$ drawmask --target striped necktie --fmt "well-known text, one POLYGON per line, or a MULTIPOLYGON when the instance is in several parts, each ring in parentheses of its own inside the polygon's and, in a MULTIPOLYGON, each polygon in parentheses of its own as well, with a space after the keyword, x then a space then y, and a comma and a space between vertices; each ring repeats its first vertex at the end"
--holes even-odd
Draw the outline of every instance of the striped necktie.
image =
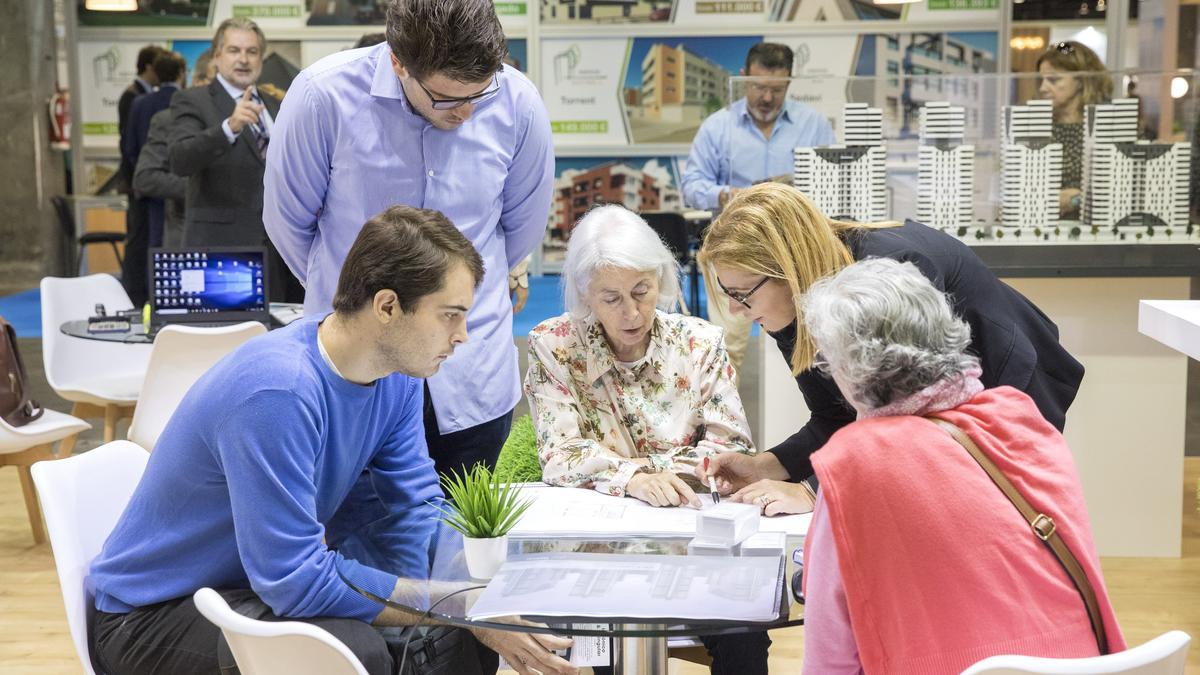
POLYGON ((263 121, 262 116, 265 112, 265 106, 257 91, 255 89, 252 93, 252 98, 254 102, 264 107, 264 113, 260 113, 259 120, 250 126, 253 135, 255 139, 257 149, 261 155, 265 155, 270 139, 263 121))

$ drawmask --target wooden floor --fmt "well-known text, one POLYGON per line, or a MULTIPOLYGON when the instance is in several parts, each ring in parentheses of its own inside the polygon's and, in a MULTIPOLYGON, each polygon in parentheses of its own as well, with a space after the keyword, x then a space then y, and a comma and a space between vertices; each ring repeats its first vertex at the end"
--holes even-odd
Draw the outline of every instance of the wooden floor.
MULTIPOLYGON (((9 675, 29 673, 78 673, 82 671, 70 641, 52 557, 48 545, 33 546, 15 470, 5 469, 0 472, 0 672, 9 675)), ((1187 631, 1200 643, 1200 514, 1196 511, 1200 497, 1200 457, 1186 460, 1184 535, 1183 557, 1179 559, 1104 558, 1103 568, 1122 628, 1129 643, 1133 646, 1175 627, 1187 631)), ((802 656, 803 628, 774 631, 770 663, 772 673, 799 673, 802 656)), ((671 673, 696 674, 708 672, 705 668, 672 660, 671 673)), ((1200 644, 1192 646, 1188 672, 1200 673, 1200 644)))

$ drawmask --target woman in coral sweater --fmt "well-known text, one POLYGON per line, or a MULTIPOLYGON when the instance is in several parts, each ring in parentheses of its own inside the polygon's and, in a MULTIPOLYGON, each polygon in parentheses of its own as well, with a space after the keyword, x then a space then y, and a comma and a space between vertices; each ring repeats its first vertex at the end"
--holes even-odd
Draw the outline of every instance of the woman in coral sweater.
POLYGON ((806 637, 804 673, 957 673, 986 656, 1009 653, 1054 657, 1095 657, 1100 651, 1083 599, 1059 561, 970 454, 928 416, 955 423, 995 463, 1037 511, 1051 517, 1094 589, 1109 652, 1126 648, 1106 592, 1075 467, 1063 437, 1041 414, 1029 396, 1009 386, 984 390, 977 358, 967 353, 971 327, 953 313, 948 301, 912 263, 868 258, 813 286, 805 298, 803 320, 818 349, 817 366, 830 376, 857 412, 857 420, 837 431, 812 460, 821 486, 805 547, 806 637))

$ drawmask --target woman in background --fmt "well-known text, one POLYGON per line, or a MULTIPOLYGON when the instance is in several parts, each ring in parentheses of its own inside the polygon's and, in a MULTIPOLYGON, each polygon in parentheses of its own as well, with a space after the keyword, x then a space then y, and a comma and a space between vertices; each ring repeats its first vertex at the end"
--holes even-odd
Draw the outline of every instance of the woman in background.
POLYGON ((1074 41, 1063 41, 1053 45, 1037 59, 1037 67, 1040 77, 1039 93, 1043 99, 1050 99, 1053 107, 1053 121, 1052 140, 1061 143, 1063 148, 1063 181, 1060 196, 1060 213, 1063 218, 1076 219, 1080 218, 1084 122, 1084 106, 1110 101, 1112 93, 1112 82, 1103 64, 1093 51, 1081 43, 1074 41))

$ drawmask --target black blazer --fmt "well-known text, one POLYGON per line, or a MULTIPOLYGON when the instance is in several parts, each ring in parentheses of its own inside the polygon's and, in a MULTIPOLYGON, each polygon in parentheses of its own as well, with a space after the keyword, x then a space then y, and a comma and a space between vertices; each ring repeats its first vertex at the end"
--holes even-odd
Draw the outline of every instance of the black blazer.
POLYGON ((122 93, 118 101, 118 120, 119 148, 121 152, 121 159, 118 171, 121 183, 118 191, 128 192, 131 183, 134 166, 136 159, 126 156, 124 148, 126 144, 125 135, 131 108, 135 99, 152 91, 143 85, 140 80, 135 79, 122 93))
MULTIPOLYGON (((208 87, 185 89, 174 96, 170 106, 175 118, 173 126, 174 137, 169 146, 171 172, 188 178, 184 238, 185 245, 262 245, 267 241, 262 219, 264 156, 258 152, 252 130, 244 128, 233 144, 228 143, 221 124, 232 114, 237 103, 215 79, 208 87)), ((278 115, 279 101, 260 90, 259 94, 273 119, 278 115)))
MULTIPOLYGON (((1034 400, 1044 417, 1060 431, 1064 428, 1066 412, 1077 394, 1085 368, 1060 345, 1057 326, 1027 298, 999 280, 964 243, 946 234, 911 220, 898 228, 854 230, 845 240, 855 260, 886 258, 914 263, 937 289, 949 294, 954 311, 970 324, 972 336, 970 351, 980 358, 984 387, 1008 385, 1025 392, 1034 400)), ((855 420, 856 414, 831 379, 810 368, 795 377, 812 415, 808 424, 772 450, 794 481, 808 479, 813 473, 810 457, 840 428, 855 420)), ((772 336, 789 362, 795 341, 795 324, 772 336)))

